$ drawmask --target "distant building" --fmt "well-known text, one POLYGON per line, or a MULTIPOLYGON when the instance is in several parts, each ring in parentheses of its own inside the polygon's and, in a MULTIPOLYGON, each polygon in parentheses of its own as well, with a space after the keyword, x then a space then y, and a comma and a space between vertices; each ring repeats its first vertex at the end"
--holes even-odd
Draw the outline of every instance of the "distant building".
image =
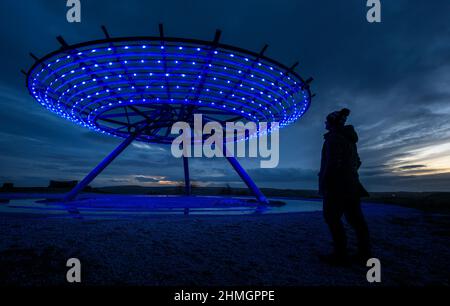
MULTIPOLYGON (((69 189, 69 190, 75 187, 78 183, 79 182, 75 180, 71 181, 65 181, 51 180, 50 179, 48 188, 51 189, 69 189)), ((92 191, 92 187, 88 185, 82 190, 87 191, 92 191)))
POLYGON ((3 185, 1 189, 4 190, 12 190, 14 188, 14 184, 10 182, 6 182, 4 183, 3 184, 3 185))

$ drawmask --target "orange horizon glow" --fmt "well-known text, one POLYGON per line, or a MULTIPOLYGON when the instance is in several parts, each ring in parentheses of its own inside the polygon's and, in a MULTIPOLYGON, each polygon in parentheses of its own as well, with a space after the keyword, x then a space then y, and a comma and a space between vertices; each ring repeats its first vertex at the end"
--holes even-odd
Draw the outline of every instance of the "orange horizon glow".
POLYGON ((442 143, 408 151, 408 157, 396 158, 390 162, 396 166, 391 167, 392 172, 399 175, 406 175, 421 176, 426 175, 450 173, 450 142, 448 143, 442 143))

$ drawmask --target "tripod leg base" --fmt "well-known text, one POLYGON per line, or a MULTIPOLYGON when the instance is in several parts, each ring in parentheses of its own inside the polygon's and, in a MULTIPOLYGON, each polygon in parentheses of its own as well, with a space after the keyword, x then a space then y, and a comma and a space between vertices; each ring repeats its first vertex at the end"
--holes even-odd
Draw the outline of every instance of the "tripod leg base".
POLYGON ((119 155, 124 149, 128 147, 131 143, 137 136, 137 134, 132 134, 129 136, 103 160, 81 181, 64 197, 64 201, 69 201, 74 200, 79 193, 91 182, 119 155))
POLYGON ((260 204, 266 205, 269 203, 267 199, 260 190, 247 173, 235 158, 230 156, 226 156, 227 159, 234 169, 245 183, 248 187, 253 193, 260 204))

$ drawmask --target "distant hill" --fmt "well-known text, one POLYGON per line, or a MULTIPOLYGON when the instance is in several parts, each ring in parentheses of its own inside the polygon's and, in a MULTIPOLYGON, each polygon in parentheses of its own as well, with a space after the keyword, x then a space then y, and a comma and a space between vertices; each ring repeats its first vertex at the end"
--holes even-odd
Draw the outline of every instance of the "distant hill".
MULTIPOLYGON (((379 203, 390 204, 419 209, 425 211, 446 213, 450 213, 450 192, 372 192, 368 198, 364 198, 363 201, 375 203, 379 203)), ((86 190, 91 193, 112 194, 162 195, 184 195, 184 186, 162 187, 154 187, 132 186, 111 186, 95 188, 90 188, 86 190)), ((251 191, 247 188, 215 187, 200 187, 192 185, 192 195, 241 196, 252 196, 251 191)), ((316 190, 275 189, 277 188, 261 188, 261 190, 267 197, 273 197, 321 199, 316 190)), ((0 199, 2 194, 20 193, 53 194, 68 192, 70 188, 30 187, 13 187, 8 184, 7 188, 0 188, 0 199)))
MULTIPOLYGON (((166 187, 154 187, 132 186, 112 186, 108 187, 93 188, 93 192, 119 194, 138 194, 161 195, 180 195, 184 194, 184 186, 166 187)), ((192 195, 221 195, 250 196, 252 195, 251 191, 247 188, 216 187, 200 187, 192 186, 192 195)), ((313 190, 301 190, 285 189, 265 188, 261 188, 261 190, 266 196, 273 197, 296 197, 315 198, 319 198, 317 191, 313 190)))

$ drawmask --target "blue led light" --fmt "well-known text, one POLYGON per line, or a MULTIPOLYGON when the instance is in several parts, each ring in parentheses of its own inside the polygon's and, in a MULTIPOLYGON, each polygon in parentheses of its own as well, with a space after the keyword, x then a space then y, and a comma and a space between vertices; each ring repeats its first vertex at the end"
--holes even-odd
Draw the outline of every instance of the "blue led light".
MULTIPOLYGON (((279 121, 281 128, 292 123, 304 114, 308 108, 311 100, 309 90, 301 87, 304 82, 295 74, 286 68, 264 58, 257 59, 251 54, 216 46, 213 52, 214 56, 207 52, 210 46, 179 41, 156 41, 157 45, 152 45, 150 41, 123 41, 119 39, 106 43, 88 43, 76 49, 73 57, 63 52, 57 52, 46 58, 42 65, 35 65, 28 75, 28 85, 30 93, 43 106, 62 117, 93 130, 119 137, 126 137, 127 133, 110 123, 101 120, 102 116, 110 116, 120 123, 120 113, 115 113, 130 104, 142 107, 156 103, 171 105, 175 107, 181 103, 199 107, 198 113, 209 108, 240 116, 245 120, 264 121, 279 121)), ((137 140, 163 142, 165 139, 147 135, 137 140)))

